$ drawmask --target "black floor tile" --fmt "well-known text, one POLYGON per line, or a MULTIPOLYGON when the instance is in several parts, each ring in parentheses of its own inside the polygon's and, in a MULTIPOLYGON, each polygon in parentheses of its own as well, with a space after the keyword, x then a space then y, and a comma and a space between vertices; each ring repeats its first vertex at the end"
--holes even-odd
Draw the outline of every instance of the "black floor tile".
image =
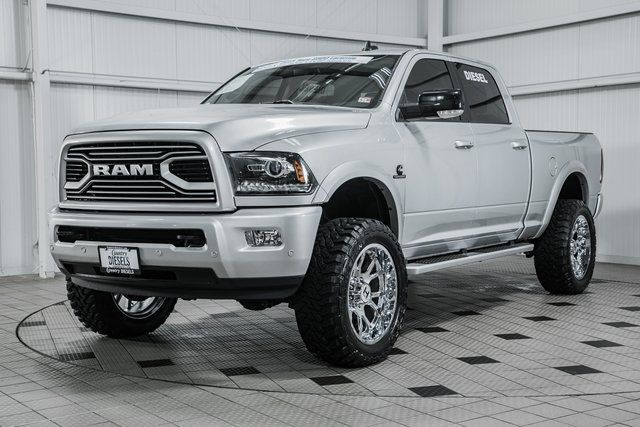
POLYGON ((535 322, 546 321, 552 321, 557 320, 546 316, 533 316, 531 317, 524 317, 524 319, 530 320, 535 322))
POLYGON ((443 332, 447 332, 449 331, 445 329, 440 327, 420 327, 422 328, 417 328, 415 329, 424 333, 432 333, 443 332))
POLYGON ((508 333, 506 334, 497 334, 494 336, 507 340, 516 340, 527 339, 531 339, 530 337, 517 333, 508 333))
POLYGON ((96 358, 95 354, 92 352, 82 352, 80 353, 76 353, 60 354, 59 358, 63 361, 70 361, 81 360, 92 359, 96 358))
POLYGON ((616 347, 623 346, 620 344, 605 340, 595 340, 593 341, 582 341, 583 344, 589 345, 598 348, 616 347))
POLYGON ((623 310, 635 312, 640 311, 640 306, 632 306, 628 307, 618 307, 623 310))
POLYGON ((258 374, 261 372, 252 366, 241 366, 243 367, 223 368, 219 370, 223 373, 228 376, 236 376, 243 375, 258 374))
POLYGON ((406 351, 393 347, 389 354, 391 355, 395 355, 408 354, 406 351))
POLYGON ((590 374, 603 372, 583 365, 574 365, 572 366, 556 367, 554 368, 570 374, 575 375, 590 374))
POLYGON ((142 368, 150 368, 155 367, 170 366, 175 364, 169 359, 154 359, 156 360, 151 360, 137 361, 138 365, 142 368))
POLYGON ((500 363, 500 362, 491 358, 484 356, 472 356, 470 357, 463 357, 457 359, 459 360, 473 365, 480 364, 485 364, 500 363))
POLYGON ((548 305, 557 306, 557 307, 570 306, 574 306, 577 304, 566 302, 554 302, 552 303, 548 303, 548 305))
POLYGON ((20 327, 25 327, 42 326, 46 325, 46 322, 43 320, 38 320, 36 321, 28 321, 21 323, 20 327))
POLYGON ((435 386, 414 387, 408 389, 420 396, 425 397, 432 397, 458 394, 456 392, 441 385, 433 385, 435 386))
POLYGON ((610 322, 602 323, 605 325, 620 328, 632 327, 636 327, 639 325, 629 323, 627 322, 619 321, 621 322, 610 322))
POLYGON ((478 312, 470 310, 466 310, 464 311, 459 311, 451 313, 460 316, 466 316, 477 315, 481 315, 478 312))
POLYGON ((490 297, 488 298, 482 298, 481 300, 485 302, 491 302, 489 303, 496 302, 509 302, 509 300, 503 298, 497 297, 490 297))
POLYGON ((337 375, 333 376, 315 377, 309 378, 316 383, 321 386, 354 383, 352 380, 342 375, 337 375))

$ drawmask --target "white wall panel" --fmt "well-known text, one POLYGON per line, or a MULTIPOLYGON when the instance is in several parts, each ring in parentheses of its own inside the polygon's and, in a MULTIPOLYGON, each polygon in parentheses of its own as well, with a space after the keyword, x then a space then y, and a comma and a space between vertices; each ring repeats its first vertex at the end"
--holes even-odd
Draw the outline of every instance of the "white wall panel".
POLYGON ((176 26, 177 38, 177 79, 222 82, 251 64, 251 34, 247 31, 240 31, 235 29, 203 26, 203 25, 180 24, 176 26))
POLYGON ((93 69, 92 26, 91 13, 85 11, 54 8, 50 8, 47 13, 48 23, 50 69, 77 72, 91 73, 93 69))
POLYGON ((640 71, 640 13, 629 16, 614 18, 582 24, 580 25, 579 66, 581 78, 636 72, 640 71))
POLYGON ((251 17, 251 0, 175 0, 175 9, 181 12, 200 14, 222 17, 249 20, 251 17))
MULTIPOLYGON (((377 0, 377 24, 376 32, 387 34, 403 36, 416 36, 421 37, 425 34, 419 34, 418 25, 418 13, 419 5, 418 0, 396 0, 392 1, 384 0, 377 0)), ((421 16, 426 18, 426 14, 421 16)))
POLYGON ((316 0, 251 0, 250 8, 251 20, 262 22, 268 22, 286 24, 294 24, 300 26, 316 27, 316 0))
POLYGON ((509 86, 513 86, 579 78, 580 50, 580 30, 578 26, 559 28, 546 31, 539 31, 512 36, 489 39, 453 45, 447 49, 452 53, 462 56, 476 58, 492 64, 498 69, 509 86))
POLYGON ((634 3, 638 3, 638 0, 537 0, 448 0, 446 2, 447 12, 445 20, 448 35, 470 33, 484 30, 497 28, 561 16, 566 16, 578 12, 590 11, 613 6, 634 3))
POLYGON ((327 0, 318 2, 317 13, 318 11, 318 27, 346 31, 351 31, 367 33, 377 33, 377 18, 378 14, 376 1, 367 0, 327 0))
POLYGON ((0 67, 18 68, 22 68, 27 65, 28 51, 28 34, 24 31, 28 8, 20 2, 16 0, 0 0, 0 67))
POLYGON ((289 35, 251 31, 251 60, 252 64, 258 64, 290 57, 313 55, 316 51, 316 41, 314 37, 310 37, 289 35))
POLYGON ((37 241, 35 186, 35 173, 34 144, 32 126, 32 109, 29 83, 0 81, 0 193, 0 275, 8 275, 37 272, 37 253, 34 249, 37 241))
POLYGON ((145 76, 172 79, 176 79, 176 37, 175 24, 170 22, 148 19, 143 19, 105 14, 93 13, 93 46, 94 72, 100 74, 109 74, 127 76, 145 76))

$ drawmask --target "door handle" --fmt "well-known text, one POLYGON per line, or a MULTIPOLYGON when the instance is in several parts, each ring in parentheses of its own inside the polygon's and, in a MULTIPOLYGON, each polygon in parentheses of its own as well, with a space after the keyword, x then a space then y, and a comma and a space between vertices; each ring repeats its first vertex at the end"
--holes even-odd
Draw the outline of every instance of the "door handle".
POLYGON ((456 149, 470 149, 474 147, 474 143, 469 141, 455 141, 454 145, 456 149))
POLYGON ((526 142, 513 142, 512 141, 511 146, 514 150, 523 150, 527 148, 528 147, 528 143, 526 142))

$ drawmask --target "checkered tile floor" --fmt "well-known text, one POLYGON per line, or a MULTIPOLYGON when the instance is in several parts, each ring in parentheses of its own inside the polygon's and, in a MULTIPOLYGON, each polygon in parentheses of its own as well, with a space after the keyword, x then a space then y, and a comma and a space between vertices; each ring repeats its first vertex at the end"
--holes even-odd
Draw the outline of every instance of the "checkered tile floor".
POLYGON ((261 424, 345 424, 349 425, 402 424, 526 425, 556 420, 566 425, 640 424, 640 268, 599 264, 589 292, 579 296, 549 296, 536 281, 531 261, 518 256, 433 274, 411 283, 407 324, 387 361, 361 370, 332 368, 306 352, 297 331, 293 312, 283 304, 261 312, 247 311, 234 301, 180 301, 166 324, 150 336, 133 340, 115 340, 97 336, 77 322, 64 299, 62 279, 42 281, 29 277, 0 278, 0 426, 50 420, 63 425, 109 421, 117 425, 147 423, 248 425, 261 424), (26 347, 22 347, 13 334, 13 328, 26 347), (121 414, 136 414, 134 422, 121 414))

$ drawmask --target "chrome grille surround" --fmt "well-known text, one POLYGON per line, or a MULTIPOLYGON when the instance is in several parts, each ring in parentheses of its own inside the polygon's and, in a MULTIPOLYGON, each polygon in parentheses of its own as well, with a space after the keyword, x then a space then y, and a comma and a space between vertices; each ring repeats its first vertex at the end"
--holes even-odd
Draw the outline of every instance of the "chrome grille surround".
POLYGON ((212 177, 209 182, 188 182, 170 171, 170 164, 177 160, 207 160, 204 150, 195 143, 169 143, 149 141, 139 141, 135 142, 111 142, 74 145, 67 150, 65 158, 67 176, 71 166, 83 162, 87 164, 86 175, 77 182, 67 180, 64 186, 66 200, 85 201, 119 201, 124 200, 182 202, 205 200, 215 202, 217 197, 212 177), (96 166, 115 169, 119 165, 127 174, 109 175, 100 175, 94 170, 96 166), (140 175, 130 172, 127 166, 140 168, 145 174, 140 175), (144 170, 143 165, 150 168, 144 170), (147 174, 150 169, 151 175, 147 174))
MULTIPOLYGON (((60 208, 73 209, 119 211, 217 211, 235 209, 231 190, 227 189, 229 179, 222 154, 213 138, 206 132, 165 130, 151 131, 142 130, 125 132, 103 132, 92 134, 72 135, 66 138, 62 148, 60 168, 60 208), (180 168, 172 168, 171 163, 180 161, 198 162, 209 169, 194 180, 193 171, 182 178, 180 168), (86 164, 85 175, 79 181, 66 180, 67 164, 74 164, 80 162, 86 164), (106 174, 94 166, 108 166, 106 174), (131 174, 121 169, 116 173, 116 168, 131 168, 131 174), (219 194, 221 181, 223 194, 219 194)), ((79 167, 71 167, 72 177, 77 178, 79 167)))

